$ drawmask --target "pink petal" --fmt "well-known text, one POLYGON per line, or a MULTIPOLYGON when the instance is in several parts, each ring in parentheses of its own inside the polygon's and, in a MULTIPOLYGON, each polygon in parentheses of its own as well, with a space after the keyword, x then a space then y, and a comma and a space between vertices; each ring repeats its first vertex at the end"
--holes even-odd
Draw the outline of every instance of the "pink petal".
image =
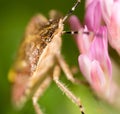
POLYGON ((70 15, 69 21, 68 19, 71 29, 75 31, 76 31, 82 28, 81 24, 78 18, 74 15, 73 15, 71 17, 70 15))
POLYGON ((102 89, 106 89, 104 87, 106 83, 107 79, 106 81, 104 74, 105 75, 101 68, 100 63, 99 65, 98 61, 93 61, 91 65, 91 84, 92 86, 95 90, 100 92, 102 89))
POLYGON ((96 31, 97 27, 98 29, 101 23, 101 8, 99 0, 95 0, 91 2, 86 8, 85 20, 86 26, 87 24, 88 29, 95 31, 96 31))
POLYGON ((71 16, 69 19, 69 23, 72 30, 75 31, 81 31, 81 35, 80 33, 76 35, 74 35, 75 40, 78 46, 79 51, 82 53, 86 53, 88 51, 91 41, 90 37, 88 37, 88 35, 83 33, 83 31, 86 32, 88 32, 88 30, 86 26, 84 29, 82 28, 78 18, 75 16, 71 16))
POLYGON ((100 0, 101 5, 102 13, 104 20, 106 23, 106 24, 110 23, 110 20, 109 20, 111 16, 112 11, 111 13, 112 9, 114 0, 100 0))
POLYGON ((108 24, 108 29, 111 37, 109 37, 109 41, 112 47, 117 50, 117 51, 120 55, 120 10, 119 12, 120 8, 120 0, 119 2, 115 2, 113 8, 111 17, 110 22, 109 26, 108 24))
POLYGON ((86 0, 85 5, 87 8, 88 6, 88 5, 92 3, 92 2, 96 0, 86 0))
POLYGON ((100 27, 96 33, 95 37, 92 43, 91 44, 89 52, 89 55, 91 59, 95 59, 101 62, 102 61, 105 59, 106 55, 108 55, 108 44, 107 35, 107 31, 106 27, 100 27))
POLYGON ((108 45, 107 32, 106 27, 100 27, 96 34, 96 35, 92 43, 91 44, 89 52, 89 56, 93 62, 93 60, 97 60, 100 64, 101 67, 104 71, 105 72, 111 77, 112 75, 112 66, 110 58, 108 52, 108 45))
POLYGON ((89 58, 87 58, 89 57, 83 54, 82 54, 78 57, 78 61, 80 69, 83 74, 89 83, 90 83, 90 74, 91 66, 91 62, 89 58))

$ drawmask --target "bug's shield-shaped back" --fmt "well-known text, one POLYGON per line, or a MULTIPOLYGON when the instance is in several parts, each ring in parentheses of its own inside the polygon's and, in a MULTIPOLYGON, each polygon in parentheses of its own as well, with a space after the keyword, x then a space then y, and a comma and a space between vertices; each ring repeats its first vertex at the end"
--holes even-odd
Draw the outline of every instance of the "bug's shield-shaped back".
MULTIPOLYGON (((9 75, 9 77, 8 75, 10 81, 13 82, 12 99, 14 104, 15 101, 15 103, 22 99, 20 98, 23 96, 24 96, 25 89, 30 77, 32 76, 36 69, 39 59, 48 43, 49 43, 49 40, 51 40, 54 34, 53 34, 58 27, 58 22, 56 21, 53 24, 49 23, 53 21, 48 21, 43 15, 39 14, 32 18, 28 25, 26 29, 25 36, 22 42, 21 43, 16 59, 14 64, 10 70, 9 75), (52 33, 51 31, 52 29, 52 33), (47 39, 48 38, 50 39, 47 39)), ((58 12, 52 10, 50 13, 50 16, 52 20, 55 20, 53 19, 58 20, 60 16, 58 12)))

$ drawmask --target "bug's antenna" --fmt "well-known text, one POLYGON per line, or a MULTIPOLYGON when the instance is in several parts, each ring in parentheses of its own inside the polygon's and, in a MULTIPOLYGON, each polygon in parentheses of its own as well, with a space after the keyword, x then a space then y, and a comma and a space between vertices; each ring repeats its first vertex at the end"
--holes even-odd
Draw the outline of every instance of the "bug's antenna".
POLYGON ((63 31, 62 34, 73 34, 71 35, 78 34, 84 34, 88 35, 92 32, 86 31, 87 32, 82 31, 84 32, 80 31, 63 31))
POLYGON ((64 17, 63 19, 63 23, 69 16, 70 15, 74 12, 74 11, 81 1, 82 0, 77 0, 77 1, 74 5, 64 17))

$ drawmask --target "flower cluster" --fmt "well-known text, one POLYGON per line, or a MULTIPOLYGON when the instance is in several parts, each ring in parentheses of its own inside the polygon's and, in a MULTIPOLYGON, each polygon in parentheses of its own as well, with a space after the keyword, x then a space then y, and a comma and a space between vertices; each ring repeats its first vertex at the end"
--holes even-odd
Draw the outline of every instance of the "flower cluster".
POLYGON ((79 31, 79 34, 75 35, 74 36, 76 42, 79 50, 80 54, 78 58, 79 66, 82 73, 91 86, 95 93, 100 97, 106 100, 111 103, 115 103, 120 105, 120 102, 118 103, 119 100, 114 100, 117 98, 115 98, 119 93, 117 92, 119 88, 113 80, 112 77, 113 73, 112 72, 112 63, 110 57, 108 53, 108 41, 111 46, 111 47, 115 49, 118 54, 120 55, 120 5, 120 0, 86 0, 85 5, 86 10, 85 13, 84 24, 84 28, 76 16, 71 16, 69 20, 70 26, 73 31, 79 31))

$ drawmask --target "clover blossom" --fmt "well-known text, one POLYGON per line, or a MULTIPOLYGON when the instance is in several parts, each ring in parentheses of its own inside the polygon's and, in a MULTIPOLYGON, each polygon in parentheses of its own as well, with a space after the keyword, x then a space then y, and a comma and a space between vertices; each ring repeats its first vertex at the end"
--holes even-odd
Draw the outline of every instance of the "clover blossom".
POLYGON ((113 104, 119 107, 120 107, 120 97, 119 99, 120 93, 120 88, 117 83, 113 80, 113 76, 116 75, 116 74, 113 75, 112 71, 113 73, 114 64, 112 69, 113 60, 112 62, 108 53, 108 40, 112 47, 117 50, 117 51, 120 55, 120 11, 119 13, 120 5, 120 0, 86 0, 85 7, 86 8, 84 22, 84 28, 82 25, 79 20, 76 16, 72 16, 69 18, 69 22, 70 26, 73 31, 79 31, 77 35, 74 35, 74 38, 77 44, 80 54, 78 58, 78 61, 80 69, 83 75, 89 83, 91 87, 98 96, 111 104, 113 104))
MULTIPOLYGON (((93 34, 91 35, 84 34, 86 27, 83 31, 83 34, 78 34, 75 38, 77 42, 77 44, 81 54, 79 56, 78 60, 80 68, 81 71, 87 80, 90 84, 91 86, 98 95, 101 95, 101 92, 103 96, 99 96, 102 97, 107 97, 105 96, 109 95, 110 89, 110 83, 112 76, 112 67, 110 59, 108 53, 108 47, 107 32, 106 27, 100 27, 96 32, 93 36, 93 34), (85 47, 85 49, 83 52, 83 47, 85 47), (87 42, 87 46, 86 44, 87 42)), ((78 28, 76 29, 81 30, 81 26, 78 27, 79 23, 77 22, 79 22, 77 18, 78 17, 72 16, 70 19, 70 23, 72 30, 75 29, 76 25, 78 28), (71 24, 74 23, 74 25, 71 24)))

